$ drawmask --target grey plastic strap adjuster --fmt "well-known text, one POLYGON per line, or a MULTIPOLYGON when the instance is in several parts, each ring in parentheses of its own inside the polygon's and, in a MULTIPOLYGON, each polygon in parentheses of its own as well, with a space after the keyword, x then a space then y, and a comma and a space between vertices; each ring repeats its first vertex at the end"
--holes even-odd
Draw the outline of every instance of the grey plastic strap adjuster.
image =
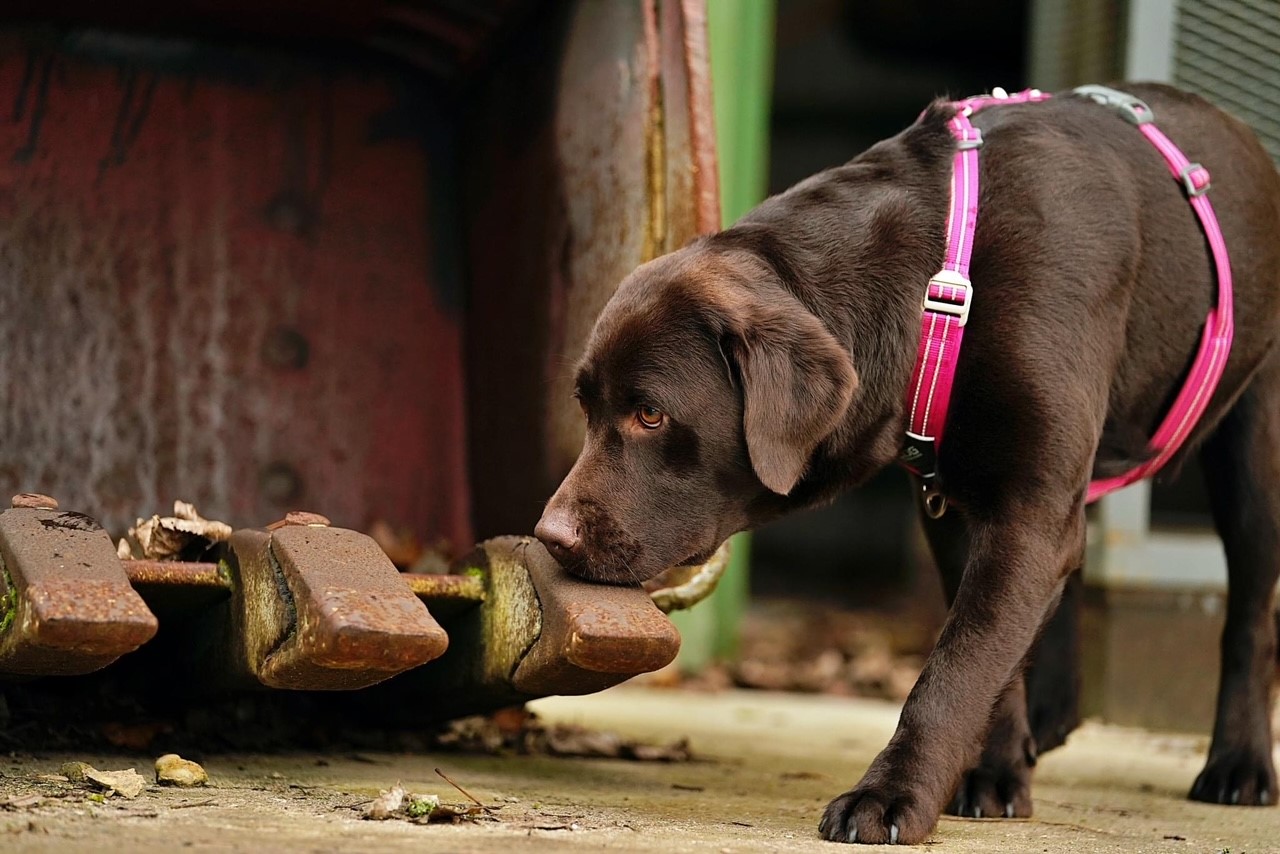
POLYGON ((1122 91, 1099 85, 1088 85, 1078 87, 1072 90, 1074 94, 1088 97, 1099 104, 1117 110, 1128 121, 1136 126, 1154 121, 1154 113, 1148 105, 1140 99, 1122 91))

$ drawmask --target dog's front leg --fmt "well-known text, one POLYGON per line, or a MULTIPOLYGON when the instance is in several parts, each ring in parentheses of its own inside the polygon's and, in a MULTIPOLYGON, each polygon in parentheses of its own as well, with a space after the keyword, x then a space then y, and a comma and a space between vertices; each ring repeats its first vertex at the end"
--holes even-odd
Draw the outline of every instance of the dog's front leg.
POLYGON ((866 843, 917 843, 925 841, 965 770, 978 760, 997 698, 1015 676, 1066 575, 1081 562, 1084 544, 1083 496, 1072 499, 1004 502, 1005 510, 983 521, 970 521, 972 538, 965 574, 943 631, 903 709, 896 733, 856 787, 830 802, 820 823, 820 833, 827 840, 866 843))

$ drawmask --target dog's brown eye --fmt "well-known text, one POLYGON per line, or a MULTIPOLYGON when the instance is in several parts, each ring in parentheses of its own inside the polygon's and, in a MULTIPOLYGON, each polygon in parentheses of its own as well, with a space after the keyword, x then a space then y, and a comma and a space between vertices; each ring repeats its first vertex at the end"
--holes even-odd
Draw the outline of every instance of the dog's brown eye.
POLYGON ((651 406, 640 406, 636 412, 637 418, 643 427, 650 429, 655 429, 661 426, 665 417, 664 413, 660 410, 651 406))

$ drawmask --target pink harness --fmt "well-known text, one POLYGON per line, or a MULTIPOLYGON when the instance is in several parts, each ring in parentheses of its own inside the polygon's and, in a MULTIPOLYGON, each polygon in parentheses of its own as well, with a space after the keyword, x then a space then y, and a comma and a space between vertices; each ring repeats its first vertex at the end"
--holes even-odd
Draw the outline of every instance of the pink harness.
MULTIPOLYGON (((995 93, 955 102, 956 114, 946 125, 956 141, 943 268, 929 281, 923 306, 921 341, 907 398, 908 426, 900 463, 922 479, 927 513, 935 518, 946 512, 946 500, 937 483, 937 454, 941 444, 961 344, 973 297, 969 266, 978 212, 980 131, 971 124, 968 117, 990 105, 1039 102, 1052 97, 1033 88, 1010 96, 997 89, 995 93)), ((1232 283, 1227 247, 1207 193, 1211 176, 1201 164, 1191 162, 1153 123, 1154 114, 1144 102, 1123 92, 1100 86, 1083 86, 1073 91, 1117 110, 1152 143, 1183 188, 1207 238, 1214 261, 1218 289, 1216 305, 1209 312, 1197 354, 1182 389, 1150 441, 1151 459, 1120 476, 1090 482, 1086 498, 1090 502, 1136 481, 1153 476, 1182 445, 1211 399, 1228 357, 1233 334, 1232 283)))

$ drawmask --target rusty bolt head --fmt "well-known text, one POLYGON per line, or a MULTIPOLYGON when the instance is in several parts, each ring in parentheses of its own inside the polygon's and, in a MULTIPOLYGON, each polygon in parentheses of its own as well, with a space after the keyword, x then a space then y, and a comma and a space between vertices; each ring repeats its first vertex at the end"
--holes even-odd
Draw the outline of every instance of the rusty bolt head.
POLYGON ((56 510, 59 506, 58 502, 53 498, 46 495, 35 493, 20 493, 12 497, 10 505, 14 508, 26 508, 56 510))
POLYGON ((320 514, 303 511, 289 511, 283 519, 267 526, 269 530, 277 530, 284 527, 300 526, 327 527, 332 523, 328 518, 320 514))
POLYGON ((301 332, 286 326, 279 326, 264 337, 261 350, 261 357, 265 364, 275 368, 298 370, 305 368, 309 359, 309 344, 307 339, 301 332))
POLYGON ((302 480, 296 469, 287 463, 276 461, 265 466, 259 474, 259 488, 265 498, 272 503, 278 505, 288 505, 301 497, 303 492, 302 480))

